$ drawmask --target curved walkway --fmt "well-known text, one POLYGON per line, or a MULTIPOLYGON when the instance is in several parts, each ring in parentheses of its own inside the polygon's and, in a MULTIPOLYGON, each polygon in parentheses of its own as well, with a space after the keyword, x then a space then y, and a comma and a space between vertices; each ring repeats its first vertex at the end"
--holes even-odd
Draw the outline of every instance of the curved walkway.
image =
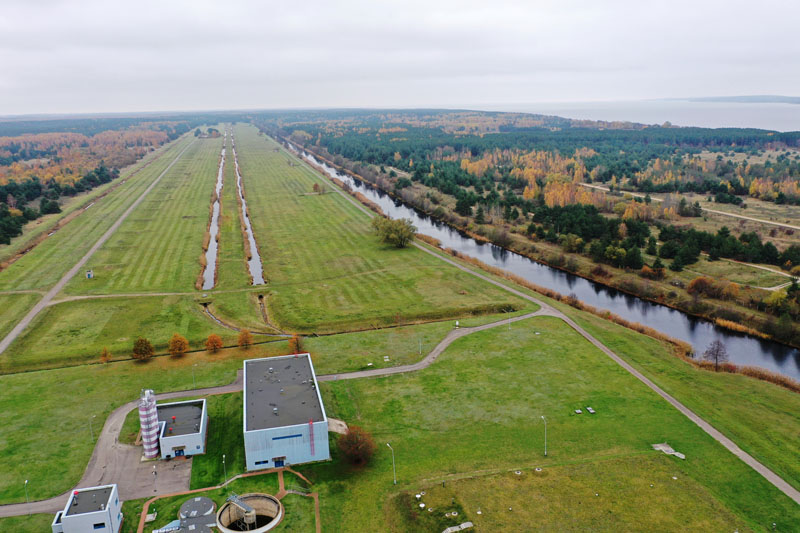
POLYGON ((97 241, 76 264, 72 266, 69 270, 20 321, 0 342, 0 353, 4 352, 8 347, 43 309, 49 305, 51 301, 88 261, 93 254, 110 238, 124 221, 138 206, 155 186, 160 182, 163 177, 189 148, 194 144, 194 140, 182 149, 170 163, 97 241))

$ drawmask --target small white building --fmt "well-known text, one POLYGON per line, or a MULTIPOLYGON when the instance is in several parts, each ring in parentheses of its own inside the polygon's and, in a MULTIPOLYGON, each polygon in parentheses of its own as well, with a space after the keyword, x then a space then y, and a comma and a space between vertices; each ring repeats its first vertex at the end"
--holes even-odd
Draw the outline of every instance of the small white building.
POLYGON ((208 417, 205 399, 180 402, 158 404, 156 408, 159 424, 159 443, 160 455, 162 459, 205 454, 208 417))
POLYGON ((52 533, 119 533, 122 521, 121 504, 116 483, 104 486, 80 489, 73 491, 69 498, 64 510, 57 513, 52 524, 52 533))
POLYGON ((248 360, 244 362, 244 438, 247 470, 251 471, 330 459, 328 436, 328 423, 310 356, 306 353, 285 356, 248 360))

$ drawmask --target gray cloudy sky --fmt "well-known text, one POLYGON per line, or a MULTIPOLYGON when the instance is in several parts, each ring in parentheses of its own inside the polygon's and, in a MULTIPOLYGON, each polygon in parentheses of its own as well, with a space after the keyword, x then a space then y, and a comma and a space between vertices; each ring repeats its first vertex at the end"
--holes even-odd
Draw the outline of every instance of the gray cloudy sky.
POLYGON ((219 1, 3 0, 0 10, 0 114, 342 106, 473 106, 527 102, 613 100, 712 95, 769 94, 797 95, 800 84, 800 41, 797 37, 800 3, 793 1, 622 0, 560 1, 339 1, 219 1))

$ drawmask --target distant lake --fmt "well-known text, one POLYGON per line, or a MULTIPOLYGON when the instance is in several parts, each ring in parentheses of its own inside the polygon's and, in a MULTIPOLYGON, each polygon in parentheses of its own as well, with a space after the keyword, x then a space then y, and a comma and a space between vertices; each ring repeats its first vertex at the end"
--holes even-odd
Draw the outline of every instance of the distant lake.
POLYGON ((800 105, 781 103, 758 103, 698 102, 678 100, 643 100, 637 101, 521 104, 485 105, 475 107, 482 110, 524 112, 559 116, 567 118, 612 121, 627 121, 648 124, 662 124, 667 121, 679 126, 692 126, 716 128, 728 127, 756 128, 783 131, 800 131, 800 105))

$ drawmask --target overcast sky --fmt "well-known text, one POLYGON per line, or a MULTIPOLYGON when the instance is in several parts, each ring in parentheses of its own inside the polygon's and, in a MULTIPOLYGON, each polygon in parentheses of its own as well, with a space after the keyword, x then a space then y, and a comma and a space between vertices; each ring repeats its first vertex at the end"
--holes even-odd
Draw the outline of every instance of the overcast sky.
POLYGON ((797 37, 800 3, 794 1, 618 0, 569 1, 429 0, 379 1, 219 1, 3 0, 0 9, 0 114, 98 112, 345 106, 473 106, 533 102, 617 100, 716 95, 775 94, 797 95, 800 82, 800 41, 797 37))

